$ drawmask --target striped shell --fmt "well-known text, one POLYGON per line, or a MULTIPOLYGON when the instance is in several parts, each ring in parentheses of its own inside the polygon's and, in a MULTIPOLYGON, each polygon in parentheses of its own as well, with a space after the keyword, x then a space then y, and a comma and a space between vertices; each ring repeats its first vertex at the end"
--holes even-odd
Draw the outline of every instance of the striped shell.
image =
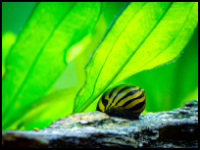
POLYGON ((96 110, 98 111, 105 112, 111 111, 116 112, 120 112, 118 113, 132 115, 138 117, 140 114, 144 109, 146 105, 146 101, 144 89, 142 89, 139 87, 128 85, 120 85, 106 91, 99 100, 96 110))

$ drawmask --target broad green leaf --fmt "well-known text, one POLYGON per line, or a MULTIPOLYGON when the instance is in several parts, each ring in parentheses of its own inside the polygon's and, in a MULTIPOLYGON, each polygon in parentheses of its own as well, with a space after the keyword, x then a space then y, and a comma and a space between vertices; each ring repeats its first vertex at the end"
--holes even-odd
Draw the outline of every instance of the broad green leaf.
POLYGON ((141 71, 154 68, 156 66, 163 64, 172 60, 177 57, 189 41, 197 25, 198 19, 198 3, 182 3, 176 2, 178 3, 173 3, 166 14, 162 19, 156 27, 141 45, 120 73, 120 74, 115 80, 115 83, 131 75, 141 71), (133 70, 132 68, 132 64, 137 64, 133 70))
MULTIPOLYGON (((91 39, 92 42, 83 50, 82 49, 82 53, 77 56, 76 59, 76 68, 78 80, 78 83, 81 88, 84 83, 86 78, 85 77, 85 71, 84 69, 86 65, 90 58, 91 54, 94 50, 103 36, 110 24, 117 15, 119 13, 120 9, 122 9, 126 3, 127 2, 103 2, 102 11, 102 13, 98 21, 92 36, 91 39)), ((96 104, 95 104, 89 108, 89 110, 95 110, 92 108, 95 108, 96 104)), ((88 111, 88 109, 87 110, 84 111, 88 111)))
POLYGON ((124 79, 136 73, 147 69, 151 69, 155 67, 171 60, 178 56, 181 51, 189 41, 198 21, 198 3, 188 2, 176 2, 172 3, 168 2, 158 2, 148 3, 144 2, 130 3, 117 19, 109 30, 99 46, 96 50, 87 66, 86 71, 87 78, 85 84, 78 94, 75 101, 74 112, 78 112, 82 111, 104 91, 107 87, 124 79))
POLYGON ((40 129, 46 127, 52 123, 55 120, 59 119, 68 115, 72 113, 73 103, 74 105, 74 99, 76 94, 77 88, 66 88, 68 89, 61 90, 57 90, 50 94, 42 98, 36 103, 35 103, 27 108, 25 109, 27 109, 27 113, 25 114, 19 119, 15 122, 12 123, 11 126, 7 126, 6 129, 10 129, 31 130, 35 128, 33 127, 36 127, 40 129), (31 110, 28 111, 28 108, 29 109, 31 110))
POLYGON ((25 113, 23 110, 28 106, 39 100, 52 85, 65 69, 66 65, 65 61, 67 50, 88 34, 88 33, 94 26, 99 17, 101 7, 101 3, 84 3, 80 2, 76 3, 72 2, 70 3, 66 2, 60 3, 39 3, 23 28, 18 37, 15 44, 8 55, 7 60, 6 69, 8 73, 6 77, 2 81, 2 129, 11 124, 25 113))
POLYGON ((149 112, 168 111, 179 107, 184 105, 184 103, 198 98, 198 90, 197 92, 198 86, 198 30, 196 30, 190 41, 177 59, 170 62, 166 65, 157 67, 155 69, 147 70, 140 72, 126 79, 125 83, 131 84, 143 88, 145 92, 147 102, 146 105, 146 110, 149 112))
POLYGON ((11 47, 15 42, 16 38, 15 34, 14 34, 11 32, 6 32, 2 33, 2 79, 3 77, 4 76, 6 72, 5 65, 5 60, 8 54, 11 47))

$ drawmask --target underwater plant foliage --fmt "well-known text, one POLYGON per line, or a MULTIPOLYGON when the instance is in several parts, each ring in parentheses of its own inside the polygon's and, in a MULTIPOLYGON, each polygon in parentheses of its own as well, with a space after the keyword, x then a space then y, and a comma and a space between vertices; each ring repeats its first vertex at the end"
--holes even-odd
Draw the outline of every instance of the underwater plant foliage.
MULTIPOLYGON (((30 14, 20 26, 22 27, 21 31, 14 29, 4 29, 2 35, 2 130, 15 129, 25 130, 29 129, 46 127, 55 120, 69 115, 74 113, 86 111, 95 111, 98 99, 106 89, 110 88, 122 83, 130 84, 144 88, 147 101, 146 110, 142 113, 169 110, 179 107, 186 101, 198 98, 198 32, 197 28, 198 20, 198 3, 194 2, 159 2, 143 2, 119 3, 115 2, 109 3, 84 3, 80 2, 74 3, 61 3, 34 3, 30 14)), ((4 8, 9 7, 12 3, 3 2, 2 7, 2 14, 4 17, 4 8)), ((15 8, 25 7, 29 3, 19 3, 15 8)))

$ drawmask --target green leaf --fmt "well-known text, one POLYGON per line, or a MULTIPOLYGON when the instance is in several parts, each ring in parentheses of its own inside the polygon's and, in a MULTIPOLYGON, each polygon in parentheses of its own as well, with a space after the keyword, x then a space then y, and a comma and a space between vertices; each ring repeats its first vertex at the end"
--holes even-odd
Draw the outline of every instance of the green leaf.
POLYGON ((146 110, 149 112, 168 111, 179 107, 184 105, 184 103, 198 98, 198 41, 198 30, 196 30, 192 37, 190 41, 187 45, 183 50, 180 55, 177 59, 170 62, 166 65, 157 67, 155 69, 147 70, 140 72, 126 79, 125 83, 131 84, 143 88, 145 92, 147 102, 146 105, 146 110))
POLYGON ((72 113, 73 103, 74 105, 74 99, 76 94, 77 88, 66 88, 68 89, 61 90, 57 90, 52 93, 47 95, 42 98, 36 103, 35 103, 27 108, 25 109, 30 109, 28 112, 19 119, 12 123, 13 124, 9 127, 6 128, 11 129, 18 129, 22 130, 26 129, 27 130, 31 130, 35 128, 33 127, 36 127, 40 129, 48 126, 55 120, 59 119, 68 115, 72 113))
POLYGON ((98 20, 101 8, 101 3, 84 3, 80 2, 76 3, 72 2, 66 2, 60 3, 39 3, 23 28, 18 37, 15 44, 8 55, 7 60, 6 69, 8 73, 6 77, 2 81, 2 129, 10 125, 26 113, 24 110, 28 106, 39 100, 52 85, 65 69, 66 65, 65 59, 68 49, 79 41, 88 34, 88 33, 94 26, 98 20))
POLYGON ((99 46, 96 50, 87 66, 86 71, 87 78, 85 84, 78 94, 75 101, 74 112, 79 112, 84 110, 92 102, 107 88, 113 84, 115 84, 124 79, 136 73, 147 69, 151 69, 157 66, 172 60, 179 55, 181 51, 189 41, 196 26, 198 21, 198 3, 194 2, 176 2, 172 3, 168 2, 158 2, 148 3, 144 2, 130 3, 125 10, 121 13, 108 32, 99 46))
POLYGON ((5 65, 5 60, 9 52, 11 47, 15 42, 16 38, 15 34, 14 34, 11 32, 7 32, 9 31, 2 33, 2 79, 3 77, 4 76, 6 72, 5 65))

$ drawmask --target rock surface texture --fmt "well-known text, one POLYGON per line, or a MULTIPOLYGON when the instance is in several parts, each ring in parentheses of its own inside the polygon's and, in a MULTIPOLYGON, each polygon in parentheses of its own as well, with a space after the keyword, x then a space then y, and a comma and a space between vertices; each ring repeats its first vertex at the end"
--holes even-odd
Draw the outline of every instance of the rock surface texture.
POLYGON ((148 113, 144 115, 140 115, 139 119, 127 119, 119 117, 114 117, 97 111, 85 113, 78 113, 55 121, 47 128, 42 129, 38 131, 19 131, 15 130, 11 131, 6 131, 2 132, 2 147, 28 147, 35 148, 44 147, 53 148, 79 147, 88 148, 115 147, 124 148, 128 147, 139 148, 198 148, 198 100, 193 100, 193 101, 185 103, 185 106, 168 112, 148 113))

